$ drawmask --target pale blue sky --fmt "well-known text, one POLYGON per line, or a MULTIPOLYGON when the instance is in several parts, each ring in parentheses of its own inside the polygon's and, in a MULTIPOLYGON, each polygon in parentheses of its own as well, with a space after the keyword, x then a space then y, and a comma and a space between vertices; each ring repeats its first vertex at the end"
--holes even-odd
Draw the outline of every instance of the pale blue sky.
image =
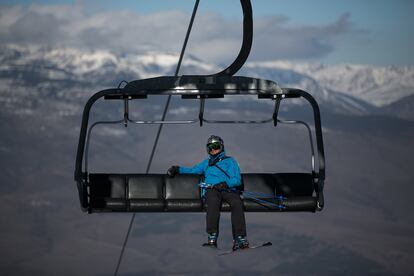
MULTIPOLYGON (((317 47, 327 39, 326 50, 316 54, 311 49, 308 57, 306 51, 301 51, 296 57, 294 52, 280 56, 281 58, 290 60, 320 62, 331 64, 340 63, 357 63, 387 65, 414 65, 414 56, 411 52, 414 47, 414 1, 408 0, 311 0, 252 0, 254 15, 256 19, 274 16, 285 18, 283 25, 285 31, 296 27, 296 36, 300 36, 300 32, 310 27, 317 33, 319 28, 324 29, 324 32, 329 32, 330 25, 335 24, 342 16, 349 14, 345 26, 334 35, 325 36, 321 35, 317 37, 318 41, 317 47)), ((189 16, 195 1, 185 0, 121 0, 117 1, 113 0, 74 1, 64 0, 53 1, 49 0, 28 1, 24 0, 0 0, 1 4, 9 6, 29 6, 33 4, 48 5, 64 4, 73 6, 78 5, 84 6, 89 13, 121 11, 127 10, 142 15, 150 15, 154 13, 176 10, 185 11, 189 16)), ((200 0, 199 15, 208 12, 219 14, 229 20, 238 21, 241 17, 241 12, 238 0, 200 0)), ((283 39, 286 32, 276 32, 281 35, 277 40, 283 39)), ((295 43, 294 38, 289 38, 286 43, 295 43)), ((296 43, 309 43, 309 40, 300 40, 296 43)))

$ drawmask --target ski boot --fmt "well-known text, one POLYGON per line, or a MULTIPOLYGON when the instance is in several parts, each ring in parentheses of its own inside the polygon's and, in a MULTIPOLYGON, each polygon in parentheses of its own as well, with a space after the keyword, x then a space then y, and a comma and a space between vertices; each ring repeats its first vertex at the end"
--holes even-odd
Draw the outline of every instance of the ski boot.
POLYGON ((249 243, 245 236, 237 236, 234 240, 232 250, 234 251, 240 249, 244 249, 249 247, 249 243))
POLYGON ((203 246, 214 247, 218 248, 217 247, 217 242, 218 234, 216 233, 209 233, 208 238, 208 239, 207 243, 204 243, 203 246))

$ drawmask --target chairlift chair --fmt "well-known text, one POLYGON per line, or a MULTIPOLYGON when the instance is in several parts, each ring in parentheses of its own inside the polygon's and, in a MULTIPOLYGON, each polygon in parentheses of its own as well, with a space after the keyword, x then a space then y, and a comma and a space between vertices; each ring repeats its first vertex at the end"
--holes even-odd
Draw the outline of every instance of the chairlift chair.
MULTIPOLYGON (((102 173, 90 172, 88 166, 88 156, 91 133, 95 126, 106 124, 154 124, 158 125, 169 124, 197 124, 201 127, 205 124, 271 124, 275 127, 279 124, 298 124, 303 126, 308 133, 311 150, 311 171, 307 173, 277 173, 241 173, 245 194, 243 202, 246 212, 260 212, 321 211, 324 206, 323 192, 325 177, 325 161, 320 113, 318 105, 312 95, 300 89, 290 88, 282 88, 274 81, 234 75, 242 66, 248 57, 252 45, 253 23, 250 1, 240 0, 244 15, 243 24, 243 42, 238 56, 231 65, 219 73, 208 75, 163 76, 132 81, 121 87, 103 90, 93 95, 87 102, 84 108, 77 152, 74 177, 77 185, 82 210, 89 213, 98 212, 204 212, 205 208, 200 191, 198 175, 181 175, 171 178, 164 174, 142 173, 121 174, 117 173, 102 173), (161 95, 179 97, 183 99, 195 99, 200 101, 198 118, 186 120, 132 120, 129 116, 129 102, 135 100, 145 100, 150 95, 161 95), (274 101, 273 113, 270 118, 263 120, 210 120, 205 117, 205 101, 213 98, 234 97, 238 95, 256 95, 260 99, 274 101), (311 105, 313 112, 314 128, 310 127, 307 122, 294 120, 281 120, 278 116, 280 103, 293 98, 303 98, 311 105), (117 121, 100 121, 89 124, 90 109, 96 101, 101 99, 124 102, 124 118, 117 121), (314 149, 314 136, 316 140, 316 153, 314 149)), ((223 203, 222 211, 230 211, 228 203, 223 203)))

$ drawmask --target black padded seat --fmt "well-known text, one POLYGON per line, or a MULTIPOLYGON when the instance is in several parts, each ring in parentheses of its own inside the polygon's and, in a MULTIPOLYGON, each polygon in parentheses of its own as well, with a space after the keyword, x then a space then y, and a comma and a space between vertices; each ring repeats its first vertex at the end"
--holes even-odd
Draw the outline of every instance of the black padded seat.
POLYGON ((127 175, 128 191, 129 207, 130 211, 163 211, 165 206, 163 194, 164 194, 164 179, 163 175, 149 174, 135 174, 131 175, 127 175))
POLYGON ((198 175, 178 175, 172 178, 166 177, 165 180, 165 199, 166 203, 165 210, 175 212, 173 211, 181 212, 185 211, 192 212, 202 212, 202 203, 201 198, 200 189, 198 185, 200 176, 198 175))
POLYGON ((125 175, 119 174, 90 174, 89 177, 90 192, 91 196, 90 200, 91 208, 94 209, 107 209, 117 211, 122 211, 126 210, 126 194, 125 175))
POLYGON ((164 182, 163 175, 151 174, 135 174, 131 175, 127 175, 128 187, 128 199, 163 199, 163 192, 164 182))
POLYGON ((315 212, 317 208, 317 201, 316 197, 313 197, 314 187, 312 174, 306 173, 278 173, 274 175, 275 177, 276 193, 279 197, 281 195, 288 198, 283 200, 283 204, 287 210, 292 211, 310 211, 315 212))
MULTIPOLYGON (((275 178, 273 174, 260 173, 258 174, 248 173, 242 175, 242 179, 244 187, 244 191, 249 192, 259 193, 261 194, 275 196, 275 178)), ((261 203, 257 201, 248 198, 247 194, 243 199, 245 210, 248 211, 274 211, 275 207, 261 203)), ((257 198, 261 199, 270 200, 264 196, 256 195, 257 198)))
POLYGON ((105 207, 103 207, 107 210, 116 211, 126 211, 127 207, 127 201, 126 199, 116 198, 105 198, 105 207))
MULTIPOLYGON (((178 175, 172 179, 163 174, 110 174, 96 173, 89 175, 90 199, 90 211, 104 212, 201 212, 206 210, 200 192, 198 175, 178 175)), ((282 173, 270 174, 262 173, 256 174, 248 173, 242 175, 242 183, 245 192, 252 192, 254 197, 264 200, 283 205, 283 209, 271 204, 265 204, 250 198, 248 193, 243 196, 243 204, 246 212, 289 211, 315 211, 317 207, 317 199, 313 196, 314 188, 312 175, 305 173, 282 173), (285 196, 284 200, 270 199, 263 195, 274 196, 285 196)), ((231 211, 228 203, 223 201, 221 210, 225 212, 231 211)))
POLYGON ((160 212, 164 211, 165 205, 165 203, 163 199, 130 199, 129 202, 129 211, 136 212, 141 212, 139 211, 148 212, 160 212))
POLYGON ((288 197, 312 196, 314 189, 312 174, 306 173, 275 173, 274 176, 276 188, 276 193, 279 197, 280 195, 288 197))
POLYGON ((317 207, 317 199, 316 197, 306 196, 302 196, 300 197, 288 198, 283 201, 284 206, 290 211, 310 211, 315 212, 317 207))
POLYGON ((170 200, 166 200, 166 206, 165 211, 170 212, 201 212, 202 210, 202 201, 199 199, 193 200, 195 199, 168 199, 170 200))

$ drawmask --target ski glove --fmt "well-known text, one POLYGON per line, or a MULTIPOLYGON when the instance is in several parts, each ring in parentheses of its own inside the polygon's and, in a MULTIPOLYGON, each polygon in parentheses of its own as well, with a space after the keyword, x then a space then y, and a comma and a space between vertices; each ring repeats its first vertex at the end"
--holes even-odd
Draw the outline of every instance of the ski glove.
POLYGON ((229 189, 229 187, 226 182, 221 182, 213 186, 213 189, 220 191, 227 190, 229 189))
POLYGON ((179 166, 174 166, 170 167, 167 171, 167 175, 170 177, 173 177, 178 174, 179 174, 179 166))

